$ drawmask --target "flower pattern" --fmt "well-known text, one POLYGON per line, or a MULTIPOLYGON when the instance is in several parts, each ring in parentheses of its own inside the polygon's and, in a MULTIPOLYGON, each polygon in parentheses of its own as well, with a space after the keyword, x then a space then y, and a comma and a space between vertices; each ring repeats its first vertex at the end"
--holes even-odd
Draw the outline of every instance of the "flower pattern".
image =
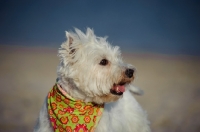
POLYGON ((73 123, 77 123, 79 120, 78 116, 72 116, 71 120, 73 123))
POLYGON ((48 94, 48 111, 50 118, 51 123, 53 128, 55 132, 59 131, 60 132, 64 131, 69 132, 93 132, 95 129, 101 117, 103 109, 103 105, 98 105, 91 103, 86 103, 82 101, 74 99, 61 89, 60 89, 59 85, 55 84, 51 91, 48 94))
POLYGON ((51 105, 52 105, 52 109, 54 110, 57 109, 57 104, 53 102, 51 105))
POLYGON ((74 108, 68 107, 69 108, 64 108, 64 112, 65 111, 69 113, 73 113, 74 112, 74 108))
POLYGON ((63 117, 60 118, 60 120, 62 123, 63 124, 67 124, 68 122, 68 118, 63 116, 63 117))
POLYGON ((49 115, 53 115, 53 112, 50 108, 49 113, 49 115))
POLYGON ((61 96, 59 95, 56 96, 56 101, 59 102, 61 102, 61 96))
POLYGON ((96 116, 94 116, 93 121, 94 122, 96 122, 96 116))
POLYGON ((64 132, 65 131, 63 127, 61 126, 63 125, 60 125, 58 126, 59 132, 64 132))
POLYGON ((63 115, 67 112, 60 110, 59 111, 58 109, 58 114, 63 115))
POLYGON ((88 123, 89 123, 91 119, 90 116, 85 116, 84 119, 85 122, 88 123))
POLYGON ((67 104, 71 103, 70 102, 70 101, 71 100, 67 99, 62 100, 67 104))
POLYGON ((82 106, 80 103, 75 103, 75 108, 80 109, 82 106))
POLYGON ((72 130, 70 126, 66 126, 66 132, 72 132, 72 130))
POLYGON ((88 132, 87 126, 84 124, 78 124, 74 130, 74 132, 88 132))
POLYGON ((94 111, 94 109, 92 108, 90 108, 88 113, 89 115, 93 115, 94 111))

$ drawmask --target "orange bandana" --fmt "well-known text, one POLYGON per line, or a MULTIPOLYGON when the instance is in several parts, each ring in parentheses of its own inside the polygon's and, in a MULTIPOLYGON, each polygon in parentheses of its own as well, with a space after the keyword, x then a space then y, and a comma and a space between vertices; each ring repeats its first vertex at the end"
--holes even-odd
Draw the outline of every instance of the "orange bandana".
POLYGON ((53 88, 48 94, 48 112, 50 116, 50 120, 52 125, 55 132, 93 132, 95 129, 101 117, 103 110, 104 105, 100 105, 92 103, 86 103, 82 101, 73 99, 73 98, 66 93, 58 84, 55 84, 53 88))

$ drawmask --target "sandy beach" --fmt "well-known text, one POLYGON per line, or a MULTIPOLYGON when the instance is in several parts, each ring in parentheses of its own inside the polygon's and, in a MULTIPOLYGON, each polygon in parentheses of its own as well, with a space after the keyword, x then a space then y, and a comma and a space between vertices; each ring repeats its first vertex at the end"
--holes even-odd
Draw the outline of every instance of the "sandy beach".
MULTIPOLYGON (((138 101, 147 112, 151 125, 152 132, 200 132, 200 57, 181 55, 167 55, 148 53, 126 53, 122 52, 123 58, 128 62, 134 65, 137 69, 137 77, 134 84, 144 90, 145 94, 142 96, 135 96, 138 101)), ((1 86, 0 91, 0 131, 5 132, 32 132, 34 124, 45 97, 50 88, 52 87, 56 79, 56 70, 59 60, 57 56, 57 49, 22 47, 16 47, 0 46, 0 82, 1 86)))

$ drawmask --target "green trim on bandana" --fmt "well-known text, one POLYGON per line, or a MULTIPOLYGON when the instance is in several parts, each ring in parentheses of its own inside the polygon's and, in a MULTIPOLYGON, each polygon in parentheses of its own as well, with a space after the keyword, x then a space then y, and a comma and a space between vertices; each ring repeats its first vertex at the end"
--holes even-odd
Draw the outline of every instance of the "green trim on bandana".
POLYGON ((55 132, 93 132, 95 129, 102 115, 104 105, 100 105, 92 103, 86 103, 82 101, 78 100, 76 100, 70 96, 57 84, 55 84, 51 91, 48 94, 48 111, 50 118, 51 123, 55 132))

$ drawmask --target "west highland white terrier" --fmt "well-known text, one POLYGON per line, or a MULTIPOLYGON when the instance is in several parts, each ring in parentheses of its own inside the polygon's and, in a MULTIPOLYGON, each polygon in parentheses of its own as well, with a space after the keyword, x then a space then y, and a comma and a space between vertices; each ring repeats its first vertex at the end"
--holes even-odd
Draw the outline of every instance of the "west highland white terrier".
POLYGON ((103 132, 150 132, 149 122, 146 114, 135 99, 132 93, 138 94, 142 94, 142 90, 133 86, 132 83, 135 76, 135 68, 131 65, 123 62, 119 48, 118 46, 113 47, 107 42, 106 37, 97 37, 94 33, 92 29, 87 28, 86 34, 75 28, 75 32, 66 32, 67 41, 62 44, 58 52, 58 56, 60 57, 60 63, 57 69, 57 81, 46 97, 44 104, 41 110, 35 127, 33 132, 54 132, 52 131, 60 132, 103 132))

